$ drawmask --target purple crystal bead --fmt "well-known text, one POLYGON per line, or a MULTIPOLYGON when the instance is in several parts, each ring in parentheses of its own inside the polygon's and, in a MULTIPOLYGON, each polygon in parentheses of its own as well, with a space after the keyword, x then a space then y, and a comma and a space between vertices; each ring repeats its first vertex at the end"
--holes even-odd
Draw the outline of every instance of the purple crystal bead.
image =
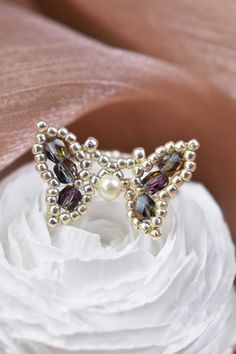
POLYGON ((143 180, 143 183, 147 192, 150 194, 154 194, 159 191, 163 189, 168 183, 169 180, 167 176, 157 171, 149 173, 143 180))
POLYGON ((82 195, 80 191, 72 186, 67 186, 59 192, 58 204, 62 206, 62 208, 63 208, 69 211, 73 211, 81 200, 82 199, 82 195))

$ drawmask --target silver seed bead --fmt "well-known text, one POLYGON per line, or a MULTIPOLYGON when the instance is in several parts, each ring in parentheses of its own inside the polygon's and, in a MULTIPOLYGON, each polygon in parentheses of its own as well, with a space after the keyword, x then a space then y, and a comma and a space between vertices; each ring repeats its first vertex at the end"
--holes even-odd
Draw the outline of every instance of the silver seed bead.
POLYGON ((193 139, 188 142, 188 147, 193 150, 195 151, 199 149, 200 145, 200 143, 195 139, 193 139))
POLYGON ((99 160, 100 165, 104 167, 107 166, 107 165, 109 161, 109 160, 108 156, 104 155, 102 155, 99 160))
POLYGON ((75 154, 79 152, 81 149, 81 145, 77 142, 75 142, 71 144, 70 147, 71 152, 75 154))
POLYGON ((53 196, 58 196, 59 192, 58 190, 54 188, 51 188, 47 190, 47 194, 53 196))
POLYGON ((47 164, 45 163, 40 163, 35 166, 37 172, 41 173, 47 170, 48 168, 47 164))
POLYGON ((98 150, 96 150, 91 153, 91 158, 96 161, 99 160, 102 155, 102 153, 98 150))
POLYGON ((92 161, 87 159, 86 159, 82 161, 81 164, 81 168, 84 169, 88 170, 92 168, 92 161))
POLYGON ((191 161, 186 161, 184 164, 184 169, 188 170, 192 172, 194 172, 196 169, 196 163, 191 161))
POLYGON ((84 146, 85 150, 89 152, 93 152, 98 146, 98 143, 97 139, 94 138, 94 137, 90 137, 85 141, 84 146))
POLYGON ((135 217, 135 215, 133 211, 128 211, 127 214, 128 219, 131 219, 135 217))
POLYGON ((163 156, 166 152, 165 147, 163 146, 161 146, 155 149, 156 156, 157 155, 159 157, 163 156))
POLYGON ((57 205, 54 205, 50 206, 49 211, 50 214, 55 215, 59 215, 60 211, 60 209, 59 205, 55 204, 57 205))
POLYGON ((162 200, 166 201, 167 200, 171 197, 170 196, 165 190, 163 190, 159 192, 159 199, 162 200))
POLYGON ((171 195, 169 196, 175 196, 178 192, 178 187, 177 189, 176 185, 171 184, 166 187, 166 191, 171 195))
POLYGON ((137 147, 139 148, 135 148, 133 151, 133 155, 134 159, 138 161, 142 161, 145 157, 145 150, 141 147, 137 147))
POLYGON ((177 186, 180 187, 184 182, 180 176, 178 175, 177 175, 173 177, 171 182, 177 186))
POLYGON ((47 123, 44 121, 40 121, 37 123, 37 127, 38 131, 43 132, 47 130, 47 123))
POLYGON ((152 169, 153 165, 152 164, 149 160, 145 160, 142 165, 145 171, 148 172, 152 169))
POLYGON ((57 129, 53 127, 48 127, 47 131, 47 135, 51 137, 55 137, 57 134, 57 129))
POLYGON ((158 161, 158 157, 156 153, 153 153, 148 156, 148 161, 151 162, 149 163, 153 165, 154 164, 158 161))
POLYGON ((79 150, 81 151, 78 151, 75 155, 76 160, 79 161, 79 162, 84 160, 85 158, 86 160, 86 154, 83 150, 79 150))
POLYGON ((47 181, 53 178, 54 176, 52 172, 50 171, 46 171, 42 173, 41 176, 41 177, 47 181))
POLYGON ((131 181, 131 185, 134 187, 138 187, 142 185, 142 183, 140 179, 141 178, 134 177, 136 178, 132 178, 131 181))
POLYGON ((167 154, 169 154, 174 151, 175 147, 175 145, 173 141, 168 141, 170 142, 167 142, 164 146, 167 154))
POLYGON ((46 161, 46 155, 44 154, 36 154, 35 156, 34 154, 34 159, 36 163, 41 163, 46 161))
POLYGON ((151 220, 151 222, 154 227, 159 226, 161 225, 162 221, 163 220, 159 217, 152 217, 151 220))
POLYGON ((94 193, 94 187, 90 185, 85 185, 84 188, 85 193, 88 195, 93 195, 94 193))
POLYGON ((74 184, 75 188, 79 189, 83 187, 83 183, 80 179, 76 179, 78 180, 75 180, 74 184))
POLYGON ((82 170, 81 172, 80 170, 79 176, 83 181, 87 181, 91 176, 90 172, 87 170, 82 170))
POLYGON ((57 202, 57 200, 58 198, 54 196, 49 196, 51 195, 47 196, 46 197, 46 203, 50 205, 56 204, 57 202))
POLYGON ((163 209, 161 208, 166 208, 168 205, 169 204, 165 201, 161 200, 162 201, 157 201, 156 205, 157 205, 158 208, 163 209))
POLYGON ((158 239, 161 235, 161 231, 159 229, 155 229, 150 232, 150 236, 154 239, 158 239))
POLYGON ((133 167, 135 164, 135 160, 131 158, 129 158, 126 160, 127 168, 133 168, 133 167))
POLYGON ((99 179, 98 176, 94 175, 92 175, 90 179, 90 183, 96 187, 97 187, 99 179))
POLYGON ((60 185, 59 181, 55 178, 54 178, 52 179, 48 182, 48 184, 49 186, 54 187, 59 187, 60 185))
POLYGON ((180 174, 180 177, 185 181, 190 181, 192 177, 192 173, 190 171, 186 170, 182 170, 180 174))
POLYGON ((122 158, 119 158, 117 161, 118 167, 121 169, 126 168, 127 164, 126 166, 126 160, 122 158))
POLYGON ((135 166, 132 171, 133 175, 137 177, 142 177, 144 173, 144 172, 143 168, 139 166, 135 166))
POLYGON ((118 171, 114 172, 114 175, 118 177, 120 179, 124 177, 124 175, 122 171, 118 171))
POLYGON ((139 219, 134 217, 134 218, 131 219, 132 224, 137 230, 139 227, 140 223, 141 223, 139 219))
POLYGON ((76 134, 74 134, 70 132, 69 132, 65 138, 65 141, 70 144, 74 143, 74 141, 75 143, 77 139, 75 135, 76 134))
POLYGON ((45 134, 41 133, 40 133, 36 135, 36 141, 38 144, 42 144, 46 142, 46 138, 45 134))
POLYGON ((105 169, 101 169, 98 173, 98 177, 100 178, 105 175, 110 173, 106 170, 105 169))
POLYGON ((74 221, 79 220, 81 216, 78 211, 75 210, 71 212, 70 215, 71 219, 74 221))
POLYGON ((60 220, 61 223, 64 224, 69 224, 71 221, 70 214, 66 212, 63 213, 59 216, 60 220))
POLYGON ((65 128, 63 127, 58 130, 58 135, 57 133, 58 137, 65 139, 68 133, 68 130, 65 128))
POLYGON ((124 196, 126 200, 133 200, 135 196, 134 192, 132 190, 128 190, 125 194, 124 196))
POLYGON ((167 210, 165 209, 157 209, 156 214, 158 216, 162 218, 166 217, 167 213, 167 210))
POLYGON ((175 143, 175 150, 178 152, 184 152, 186 147, 186 143, 182 140, 181 140, 175 143))
POLYGON ((196 157, 196 153, 193 151, 188 150, 186 151, 185 152, 183 156, 183 159, 189 161, 194 161, 196 157))
POLYGON ((130 180, 128 178, 124 178, 120 180, 122 188, 122 189, 126 190, 125 189, 129 188, 130 184, 130 180))
POLYGON ((115 161, 109 161, 107 167, 111 172, 114 171, 112 172, 116 171, 118 166, 117 167, 117 162, 115 161))
POLYGON ((144 221, 140 223, 140 227, 141 229, 144 233, 148 233, 150 229, 150 225, 149 222, 145 221, 144 221))
POLYGON ((79 205, 77 209, 79 213, 79 214, 84 215, 86 214, 87 210, 87 206, 83 204, 81 205, 79 205))
POLYGON ((134 206, 134 201, 132 200, 130 200, 126 202, 126 208, 129 210, 133 210, 134 206))
POLYGON ((43 145, 39 144, 34 144, 32 148, 32 152, 35 156, 35 154, 40 154, 44 152, 44 148, 43 145))
POLYGON ((49 218, 47 222, 48 226, 53 227, 55 227, 58 223, 58 221, 56 217, 52 217, 50 218, 49 218))
POLYGON ((84 195, 82 198, 82 203, 84 204, 88 204, 92 201, 92 197, 89 195, 84 195))

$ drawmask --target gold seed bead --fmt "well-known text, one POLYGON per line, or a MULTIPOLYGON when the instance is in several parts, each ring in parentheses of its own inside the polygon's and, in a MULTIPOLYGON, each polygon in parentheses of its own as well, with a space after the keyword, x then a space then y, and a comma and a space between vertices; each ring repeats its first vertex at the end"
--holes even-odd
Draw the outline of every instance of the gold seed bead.
POLYGON ((140 223, 140 227, 141 229, 144 233, 148 233, 150 229, 150 225, 149 222, 145 221, 144 221, 140 223))
POLYGON ((133 168, 133 167, 135 164, 135 160, 131 158, 129 158, 126 160, 127 168, 133 168))
POLYGON ((134 192, 132 190, 128 190, 125 194, 124 196, 126 200, 133 200, 135 196, 134 192))
POLYGON ((175 145, 173 141, 168 141, 170 142, 167 142, 164 146, 167 154, 169 154, 173 152, 175 148, 175 145))
POLYGON ((44 148, 43 145, 39 144, 34 144, 32 148, 32 152, 35 156, 35 154, 40 154, 44 152, 44 148))
POLYGON ((105 175, 110 173, 106 170, 105 169, 101 169, 98 173, 99 178, 103 177, 105 175))
POLYGON ((71 152, 75 154, 79 152, 81 149, 81 145, 77 142, 75 142, 71 144, 70 147, 71 152))
POLYGON ((155 149, 156 156, 157 155, 159 157, 163 156, 166 152, 165 147, 163 146, 161 146, 155 149))
POLYGON ((156 163, 157 163, 158 159, 158 157, 156 153, 153 153, 149 155, 148 158, 149 163, 153 165, 156 163))
POLYGON ((133 175, 137 177, 142 177, 144 173, 144 172, 143 168, 139 166, 135 166, 132 170, 133 175))
POLYGON ((98 143, 97 139, 94 138, 94 137, 90 137, 85 141, 84 146, 85 150, 89 152, 93 152, 98 147, 98 143))
POLYGON ((90 179, 90 183, 96 187, 98 186, 99 179, 96 175, 92 175, 90 179))
POLYGON ((81 216, 78 211, 75 210, 71 212, 70 215, 71 219, 74 221, 79 220, 81 216))
POLYGON ((50 206, 49 211, 50 214, 54 215, 58 215, 60 213, 60 209, 59 205, 55 204, 57 205, 54 205, 50 206))
POLYGON ((58 135, 57 133, 58 137, 65 139, 68 133, 68 130, 65 128, 63 127, 58 130, 58 135))
POLYGON ((81 205, 79 205, 77 209, 77 211, 80 213, 78 214, 85 215, 87 211, 87 206, 83 204, 81 205))
POLYGON ((178 187, 177 189, 176 185, 171 184, 166 187, 166 191, 168 192, 170 196, 175 196, 178 192, 178 187))
POLYGON ((152 164, 149 160, 145 160, 142 165, 144 170, 147 172, 148 172, 152 169, 153 165, 152 164))
POLYGON ((196 153, 193 151, 188 150, 186 151, 185 152, 183 156, 183 159, 189 161, 194 161, 196 157, 196 153))
POLYGON ((191 161, 186 161, 184 164, 184 169, 188 170, 192 172, 194 172, 196 169, 196 163, 191 161))
POLYGON ((184 183, 184 182, 180 176, 178 175, 177 175, 173 177, 171 181, 173 184, 179 187, 184 183))
POLYGON ((74 184, 75 188, 79 189, 83 187, 83 183, 80 179, 76 179, 78 180, 75 180, 74 184))
POLYGON ((50 218, 49 218, 47 222, 48 226, 53 227, 55 227, 58 223, 58 221, 56 217, 52 217, 50 218))
POLYGON ((41 176, 41 177, 47 181, 53 178, 54 176, 52 172, 50 171, 46 171, 42 173, 41 176))
POLYGON ((91 169, 92 167, 92 161, 88 159, 86 159, 82 161, 81 164, 81 168, 87 170, 91 169))
POLYGON ((132 210, 134 207, 134 202, 131 200, 130 200, 126 202, 126 207, 128 210, 132 210))
POLYGON ((162 200, 166 201, 167 200, 170 198, 169 194, 164 190, 163 190, 159 192, 159 199, 162 200))
POLYGON ((151 220, 152 225, 155 227, 161 225, 162 221, 163 220, 159 217, 152 217, 151 220))
POLYGON ((45 134, 41 133, 40 133, 36 135, 36 141, 38 144, 42 144, 46 142, 46 138, 45 134))
POLYGON ((150 236, 154 239, 158 239, 161 235, 161 231, 159 229, 155 229, 150 232, 150 236))
POLYGON ((70 214, 65 212, 61 214, 59 218, 60 218, 60 222, 63 224, 69 224, 71 221, 70 214))
POLYGON ((190 171, 186 170, 182 170, 180 174, 180 177, 185 181, 190 181, 192 177, 192 173, 190 171))
POLYGON ((122 158, 119 158, 117 161, 118 166, 121 170, 122 169, 126 168, 127 164, 126 165, 126 160, 122 158))
POLYGON ((46 163, 40 163, 35 166, 37 172, 41 173, 47 170, 48 167, 46 163))
POLYGON ((175 143, 175 150, 178 152, 184 152, 186 147, 186 145, 184 141, 181 140, 175 143))
POLYGON ((43 132, 47 130, 47 123, 44 121, 39 121, 37 124, 37 128, 39 132, 43 132))
POLYGON ((167 210, 165 209, 157 209, 156 214, 156 216, 163 218, 166 217, 167 214, 167 210))
POLYGON ((34 158, 36 163, 41 163, 46 161, 46 155, 44 154, 36 154, 38 155, 34 155, 34 158))
POLYGON ((58 196, 59 192, 58 190, 54 188, 51 188, 47 190, 47 194, 53 196, 58 196))
POLYGON ((46 203, 50 205, 53 205, 57 203, 57 200, 58 198, 54 196, 48 195, 50 196, 46 196, 46 203))
POLYGON ((81 151, 78 151, 75 155, 76 160, 79 161, 84 161, 82 160, 86 159, 86 155, 84 151, 83 150, 79 150, 81 151))
POLYGON ((69 132, 65 138, 65 141, 70 144, 74 143, 74 141, 75 143, 77 139, 75 135, 76 134, 74 134, 70 132, 69 132))
POLYGON ((51 179, 49 182, 48 180, 48 185, 52 187, 59 187, 60 185, 59 181, 55 178, 51 179))
POLYGON ((133 151, 133 156, 136 161, 142 161, 145 157, 145 150, 141 147, 137 147, 139 148, 135 148, 133 151))
POLYGON ((102 155, 102 154, 99 150, 95 150, 95 151, 91 153, 91 159, 95 161, 99 160, 102 155))
POLYGON ((55 137, 57 134, 57 129, 53 127, 48 127, 47 131, 47 135, 51 137, 55 137))
POLYGON ((157 205, 158 208, 163 209, 161 208, 165 208, 169 205, 168 204, 166 201, 162 200, 161 201, 157 201, 156 205, 157 205))
POLYGON ((133 211, 128 211, 127 214, 128 219, 131 219, 135 217, 135 215, 133 211))
POLYGON ((92 201, 92 197, 89 195, 84 195, 82 198, 82 203, 84 204, 88 204, 92 201))
POLYGON ((90 185, 85 185, 84 188, 85 193, 88 195, 93 195, 94 193, 94 187, 90 185))
POLYGON ((89 179, 91 176, 90 172, 87 170, 82 170, 81 172, 80 170, 79 177, 84 181, 90 180, 89 179))
POLYGON ((122 171, 118 171, 114 172, 114 175, 118 177, 120 179, 124 177, 124 175, 122 171))
POLYGON ((199 149, 200 145, 200 143, 195 139, 193 139, 189 141, 188 144, 189 149, 193 150, 195 151, 199 149))
POLYGON ((100 165, 104 167, 107 166, 107 165, 109 161, 109 160, 108 156, 104 155, 103 154, 99 160, 100 165))

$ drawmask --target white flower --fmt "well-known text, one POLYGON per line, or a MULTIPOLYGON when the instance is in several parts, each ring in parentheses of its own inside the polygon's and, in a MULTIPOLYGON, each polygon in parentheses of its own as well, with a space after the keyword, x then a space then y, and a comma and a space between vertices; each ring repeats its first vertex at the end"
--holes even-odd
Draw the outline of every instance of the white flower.
POLYGON ((161 241, 154 241, 134 231, 125 217, 123 197, 113 202, 106 202, 96 197, 92 203, 88 214, 77 224, 48 230, 44 220, 44 199, 43 184, 34 171, 32 164, 17 172, 1 185, 0 214, 0 352, 16 354, 49 354, 54 353, 113 354, 214 354, 231 353, 230 348, 236 340, 236 302, 232 284, 235 272, 234 249, 219 207, 201 184, 191 183, 183 187, 179 195, 171 202, 168 216, 164 226, 164 235, 161 241))

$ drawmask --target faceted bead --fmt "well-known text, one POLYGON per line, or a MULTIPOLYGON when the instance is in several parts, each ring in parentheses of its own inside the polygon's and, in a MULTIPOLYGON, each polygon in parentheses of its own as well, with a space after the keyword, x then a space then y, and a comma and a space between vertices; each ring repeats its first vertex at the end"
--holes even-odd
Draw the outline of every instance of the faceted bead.
POLYGON ((59 192, 58 204, 62 206, 62 208, 63 208, 69 211, 73 211, 81 200, 82 199, 82 195, 80 191, 72 186, 67 186, 59 192))
POLYGON ((59 181, 64 184, 73 183, 74 183, 75 179, 75 175, 77 171, 76 166, 73 161, 68 158, 63 161, 58 163, 54 166, 54 172, 56 175, 59 181))
POLYGON ((147 194, 144 194, 137 196, 135 203, 135 209, 134 207, 135 216, 140 220, 142 220, 148 218, 148 219, 154 216, 155 216, 155 203, 153 199, 149 196, 147 194))
POLYGON ((145 187, 146 191, 150 194, 154 194, 159 191, 163 189, 168 183, 168 177, 165 175, 157 171, 156 171, 148 174, 142 181, 145 187))
POLYGON ((158 162, 158 167, 160 171, 164 174, 168 175, 168 176, 172 175, 182 167, 183 163, 180 156, 177 152, 174 152, 170 155, 168 155, 164 156, 162 160, 158 162))
POLYGON ((66 158, 69 156, 68 150, 67 149, 63 141, 59 139, 55 139, 46 144, 45 147, 46 154, 48 159, 55 163, 61 162, 66 158))

